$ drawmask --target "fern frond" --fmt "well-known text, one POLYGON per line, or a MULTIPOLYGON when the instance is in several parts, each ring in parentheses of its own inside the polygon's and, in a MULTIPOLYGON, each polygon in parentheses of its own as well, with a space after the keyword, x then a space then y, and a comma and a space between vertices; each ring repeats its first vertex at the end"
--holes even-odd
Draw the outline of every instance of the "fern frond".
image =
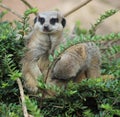
POLYGON ((109 10, 107 11, 98 18, 95 24, 93 24, 90 30, 89 31, 89 32, 92 38, 93 35, 95 35, 95 32, 98 26, 99 25, 106 19, 111 16, 118 12, 118 10, 114 9, 109 10))
POLYGON ((8 77, 9 75, 12 80, 16 80, 18 78, 22 76, 22 72, 21 74, 19 70, 17 70, 17 69, 13 59, 12 60, 13 55, 11 54, 7 54, 9 55, 5 55, 5 57, 3 61, 6 66, 8 70, 8 77))
POLYGON ((40 112, 40 110, 37 105, 35 101, 31 101, 29 98, 29 97, 26 96, 25 100, 27 101, 25 102, 27 106, 27 108, 30 112, 32 116, 33 115, 35 117, 43 117, 43 116, 40 112))

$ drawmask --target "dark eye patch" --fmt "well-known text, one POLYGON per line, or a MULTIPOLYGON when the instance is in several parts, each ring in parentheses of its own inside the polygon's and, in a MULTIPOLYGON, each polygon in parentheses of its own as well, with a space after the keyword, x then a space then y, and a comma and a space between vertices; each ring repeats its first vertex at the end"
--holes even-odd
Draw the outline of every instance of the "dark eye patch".
POLYGON ((50 24, 54 25, 56 23, 59 21, 58 18, 53 18, 51 19, 50 20, 50 24))
POLYGON ((44 24, 45 20, 45 18, 41 17, 39 17, 38 20, 41 24, 44 24))

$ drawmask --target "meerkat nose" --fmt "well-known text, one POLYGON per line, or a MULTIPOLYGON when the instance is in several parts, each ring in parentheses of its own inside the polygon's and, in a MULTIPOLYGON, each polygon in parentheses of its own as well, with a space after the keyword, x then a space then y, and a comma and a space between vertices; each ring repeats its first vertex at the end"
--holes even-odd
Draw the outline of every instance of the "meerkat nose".
POLYGON ((49 31, 49 26, 47 25, 45 25, 44 28, 45 31, 49 31))

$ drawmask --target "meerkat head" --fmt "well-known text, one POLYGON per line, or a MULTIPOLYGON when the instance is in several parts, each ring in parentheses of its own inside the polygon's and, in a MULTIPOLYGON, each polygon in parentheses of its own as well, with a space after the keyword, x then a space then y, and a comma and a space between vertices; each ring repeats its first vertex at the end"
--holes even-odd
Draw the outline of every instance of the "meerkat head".
POLYGON ((62 31, 66 24, 66 20, 65 19, 61 14, 59 11, 49 11, 47 12, 39 13, 34 20, 35 28, 38 28, 41 33, 52 34, 50 33, 55 33, 61 31, 62 31))

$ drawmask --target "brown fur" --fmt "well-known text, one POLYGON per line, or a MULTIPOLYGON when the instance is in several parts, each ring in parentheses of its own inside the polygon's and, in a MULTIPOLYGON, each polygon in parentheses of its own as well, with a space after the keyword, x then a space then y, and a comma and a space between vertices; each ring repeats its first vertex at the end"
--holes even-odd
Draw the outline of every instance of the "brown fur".
MULTIPOLYGON (((72 46, 69 48, 62 54, 60 59, 58 59, 58 60, 53 67, 53 69, 51 69, 49 76, 47 79, 46 83, 52 85, 56 85, 60 87, 66 87, 69 81, 72 80, 73 82, 77 82, 77 83, 84 79, 89 78, 95 78, 100 77, 100 52, 98 47, 93 42, 89 42, 87 43, 83 43, 72 46)), ((55 95, 55 92, 49 91, 49 92, 51 96, 55 95)))
POLYGON ((53 78, 61 80, 61 79, 66 80, 72 79, 72 80, 76 82, 81 81, 81 79, 88 78, 95 78, 100 76, 100 53, 99 49, 94 43, 90 42, 88 43, 84 43, 75 45, 66 50, 61 56, 61 59, 58 60, 55 65, 52 72, 53 76, 52 76, 53 78))

